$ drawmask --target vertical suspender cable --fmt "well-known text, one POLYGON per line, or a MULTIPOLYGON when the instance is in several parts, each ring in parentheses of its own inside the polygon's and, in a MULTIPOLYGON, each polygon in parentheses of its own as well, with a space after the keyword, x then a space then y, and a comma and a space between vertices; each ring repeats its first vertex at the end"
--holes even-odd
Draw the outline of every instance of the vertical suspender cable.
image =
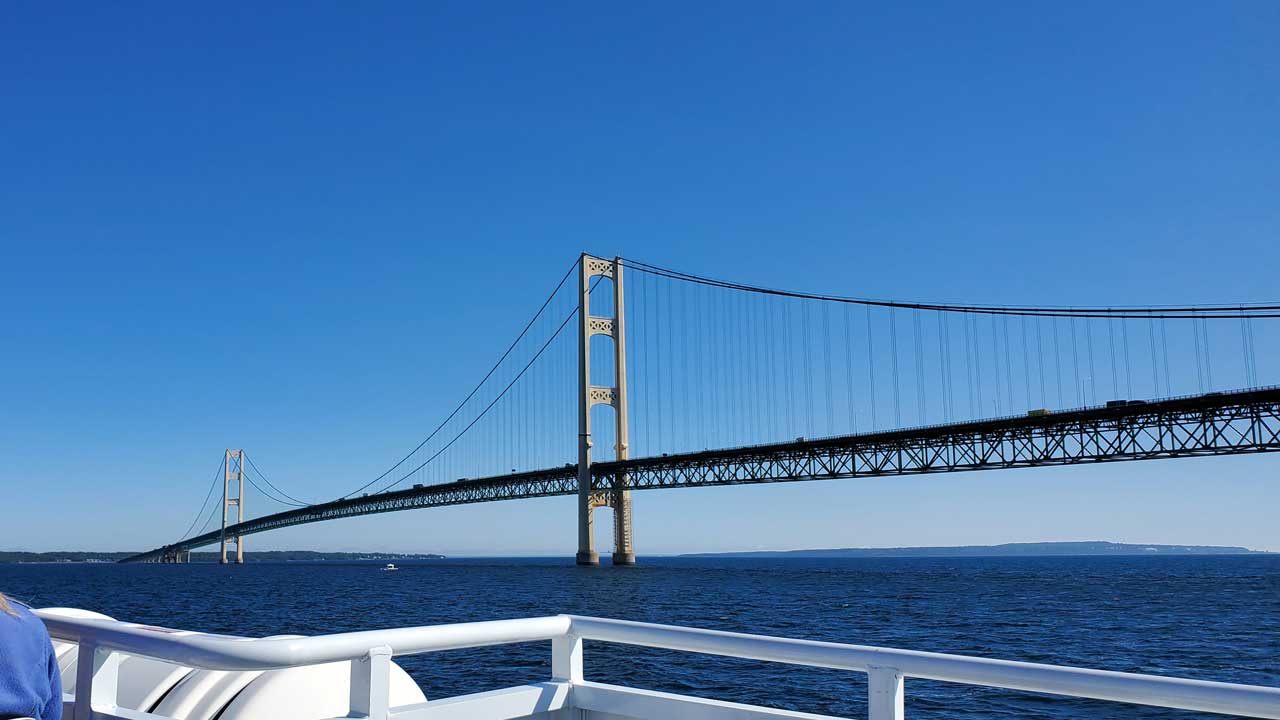
POLYGON ((767 393, 769 420, 769 431, 774 441, 782 441, 783 437, 778 430, 779 412, 776 396, 780 384, 777 380, 776 372, 775 353, 779 343, 775 339, 775 327, 773 310, 777 304, 761 294, 761 305, 764 312, 766 326, 765 331, 765 354, 768 384, 762 387, 767 393))
POLYGON ((947 313, 934 313, 933 317, 937 319, 938 325, 938 376, 942 383, 942 420, 949 424, 951 420, 951 378, 947 376, 951 371, 951 348, 947 346, 946 336, 947 318, 947 313))
POLYGON ((939 313, 943 323, 943 332, 946 350, 946 358, 947 394, 950 417, 953 421, 958 414, 955 407, 954 392, 954 364, 952 359, 953 355, 954 347, 950 338, 950 323, 951 315, 948 313, 939 313))
POLYGON ((755 417, 755 442, 764 442, 768 435, 768 428, 764 428, 764 385, 767 381, 764 377, 764 366, 760 357, 760 315, 750 306, 752 300, 763 300, 763 295, 755 299, 747 298, 745 314, 749 317, 748 327, 750 334, 750 340, 746 345, 751 358, 751 367, 754 371, 754 377, 749 390, 751 394, 751 412, 755 417))
POLYGON ((722 301, 719 308, 720 318, 717 324, 719 331, 719 361, 717 365, 721 370, 721 380, 728 382, 717 383, 719 390, 724 419, 720 424, 724 434, 720 439, 720 446, 732 445, 733 429, 730 425, 730 421, 738 417, 734 406, 733 381, 734 361, 729 339, 731 330, 729 316, 730 303, 727 291, 720 296, 722 301))
POLYGON ((652 456, 656 454, 652 443, 651 425, 652 407, 650 403, 650 387, 653 381, 650 375, 651 370, 650 359, 650 336, 651 328, 649 290, 655 278, 647 273, 638 273, 637 280, 642 280, 641 311, 643 330, 643 348, 642 352, 645 371, 642 381, 645 385, 643 390, 644 428, 644 439, 645 455, 652 456))
MULTIPOLYGON (((741 392, 742 385, 740 375, 742 368, 742 358, 737 346, 741 337, 742 331, 736 319, 733 293, 725 293, 724 309, 726 314, 725 325, 725 346, 728 352, 728 366, 730 383, 728 391, 730 417, 736 420, 742 418, 746 415, 741 392)), ((731 428, 730 435, 735 435, 731 428)))
POLYGON ((666 332, 657 334, 659 339, 664 341, 658 352, 658 378, 654 380, 659 384, 657 395, 660 406, 654 416, 658 426, 658 452, 673 450, 667 439, 666 423, 663 423, 663 415, 671 415, 671 299, 667 291, 673 281, 666 280, 658 283, 654 297, 654 314, 659 316, 658 322, 662 324, 662 315, 663 305, 666 305, 667 315, 666 332))
MULTIPOLYGON (((496 422, 498 427, 499 443, 499 458, 503 467, 511 470, 515 470, 514 457, 512 451, 512 435, 514 424, 511 416, 509 395, 499 399, 499 416, 496 422)), ((503 385, 507 379, 505 371, 503 377, 503 385)), ((488 403, 493 398, 489 398, 482 402, 488 403)))
POLYGON ((1126 374, 1126 395, 1129 399, 1134 397, 1130 356, 1128 328, 1128 321, 1123 318, 1120 322, 1122 333, 1123 352, 1126 374))
POLYGON ((822 320, 824 340, 824 386, 822 391, 826 401, 826 420, 825 435, 836 435, 834 412, 834 393, 831 350, 830 303, 823 302, 822 307, 822 320))
POLYGON ((1035 321, 1038 373, 1041 401, 1041 408, 1048 408, 1046 383, 1043 354, 1042 329, 1042 320, 1038 317, 1035 321))
POLYGON ((759 414, 755 406, 756 394, 749 389, 755 387, 755 377, 752 348, 752 331, 753 325, 750 318, 750 296, 739 294, 736 299, 735 314, 741 320, 734 322, 740 326, 740 331, 733 335, 738 354, 741 381, 736 389, 744 413, 750 425, 748 438, 750 445, 759 442, 759 414))
POLYGON ((918 408, 918 425, 927 424, 927 407, 925 391, 925 383, 924 354, 920 310, 912 310, 913 328, 913 343, 915 351, 916 379, 916 392, 918 408))
POLYGON ((1166 320, 1162 319, 1160 325, 1162 347, 1163 349, 1163 364, 1165 388, 1165 393, 1167 397, 1172 397, 1171 382, 1171 377, 1168 359, 1168 348, 1166 326, 1166 320))
POLYGON ((805 404, 807 419, 807 434, 810 438, 816 436, 814 416, 813 369, 811 350, 810 304, 807 300, 802 302, 802 326, 805 391, 805 404))
POLYGON ((749 393, 743 392, 750 384, 748 380, 749 367, 744 349, 744 341, 746 337, 747 327, 742 311, 744 295, 738 294, 733 297, 732 313, 733 317, 733 325, 730 329, 730 335, 734 357, 734 372, 735 380, 733 391, 739 416, 747 420, 744 425, 749 422, 752 426, 751 431, 754 437, 754 424, 756 420, 756 414, 752 412, 749 403, 749 393))
POLYGON ((868 388, 869 392, 871 425, 873 431, 879 429, 876 410, 875 385, 873 340, 873 332, 871 307, 869 304, 866 308, 867 336, 868 370, 869 382, 868 388))
POLYGON ((1206 386, 1208 390, 1212 390, 1214 386, 1212 376, 1212 362, 1210 350, 1211 344, 1209 336, 1209 326, 1206 318, 1200 317, 1201 329, 1201 334, 1204 341, 1205 353, 1205 374, 1206 386))
POLYGON ((1113 398, 1120 397, 1119 388, 1117 367, 1116 360, 1114 326, 1115 322, 1113 318, 1107 318, 1108 342, 1111 364, 1111 376, 1113 391, 1113 398))
POLYGON ((794 409, 795 405, 794 392, 793 356, 795 349, 792 333, 791 306, 790 301, 784 301, 783 307, 784 315, 785 352, 784 357, 786 384, 786 401, 787 433, 794 433, 798 430, 794 417, 794 409))
POLYGON ((984 403, 982 385, 982 372, 980 326, 976 315, 969 315, 973 328, 973 344, 974 366, 975 370, 974 375, 976 387, 978 411, 974 419, 985 417, 985 411, 983 407, 984 403))
POLYGON ((1024 382, 1025 404, 1027 408, 1031 408, 1033 404, 1031 397, 1031 378, 1030 373, 1029 358, 1026 315, 1020 317, 1020 331, 1022 343, 1022 351, 1024 382))
POLYGON ((1076 319, 1073 315, 1070 322, 1071 332, 1073 363, 1073 380, 1076 387, 1077 407, 1085 405, 1083 390, 1083 385, 1081 381, 1078 354, 1078 348, 1076 328, 1076 319))
POLYGON ((717 419, 708 440, 702 443, 704 448, 713 444, 724 445, 727 437, 730 432, 729 425, 732 415, 728 410, 729 400, 729 354, 725 338, 728 327, 728 321, 720 301, 722 297, 714 288, 707 294, 707 313, 710 321, 706 338, 707 345, 706 356, 709 360, 706 381, 709 390, 710 414, 717 419))
POLYGON ((1003 414, 1001 398, 1001 380, 999 342, 999 336, 997 328, 997 316, 993 314, 991 317, 991 337, 993 353, 992 352, 994 396, 995 403, 994 408, 994 412, 996 416, 1003 414))
POLYGON ((845 350, 847 408, 849 419, 849 425, 851 433, 858 433, 858 429, 853 374, 853 354, 852 325, 851 318, 852 308, 851 304, 845 304, 843 309, 845 350))
POLYGON ((1246 319, 1242 316, 1240 319, 1240 324, 1242 347, 1242 357, 1244 372, 1244 385, 1246 388, 1254 386, 1253 380, 1251 374, 1250 360, 1248 348, 1248 339, 1246 323, 1246 319))
POLYGON ((676 287, 684 287, 678 294, 685 298, 677 312, 677 321, 681 326, 679 331, 685 345, 682 354, 688 357, 681 362, 690 375, 687 387, 687 394, 683 393, 677 410, 683 407, 684 415, 677 413, 677 426, 683 428, 688 445, 673 445, 671 451, 703 446, 708 426, 718 421, 704 403, 705 394, 708 390, 708 384, 704 379, 704 367, 714 363, 707 345, 707 338, 714 327, 714 320, 708 317, 708 310, 704 308, 704 295, 711 293, 711 288, 677 283, 676 287))
POLYGON ((1198 388, 1200 393, 1205 393, 1205 383, 1201 357, 1201 344, 1200 325, 1194 318, 1191 322, 1194 338, 1194 348, 1196 363, 1198 388))
MULTIPOLYGON (((515 378, 513 366, 512 375, 515 385, 511 388, 517 412, 512 429, 517 446, 518 452, 511 469, 520 469, 528 466, 528 461, 525 455, 527 449, 526 430, 528 413, 525 398, 528 374, 521 378, 515 378)), ((465 434, 462 440, 456 444, 454 448, 458 463, 457 477, 476 477, 475 469, 470 465, 471 451, 467 446, 470 436, 465 434)), ((521 347, 521 355, 527 352, 526 347, 521 347)), ((483 399, 477 407, 483 407, 483 399)), ((498 388, 494 388, 495 394, 498 388)))
POLYGON ((1244 320, 1244 328, 1246 339, 1245 343, 1246 347, 1245 353, 1246 359, 1246 366, 1249 372, 1248 387, 1258 387, 1260 384, 1257 369, 1253 325, 1251 317, 1244 320))
POLYGON ((742 378, 739 392, 742 398, 742 411, 750 416, 750 440, 752 446, 761 441, 759 407, 755 405, 759 400, 759 374, 756 370, 755 359, 755 325, 751 311, 751 297, 747 295, 740 295, 737 304, 737 312, 741 319, 742 331, 736 339, 742 366, 742 378))
POLYGON ((739 347, 744 330, 737 320, 737 295, 730 292, 724 301, 724 323, 728 332, 724 338, 728 352, 728 379, 730 379, 730 418, 736 419, 742 425, 736 431, 733 441, 735 445, 742 442, 742 433, 748 432, 746 428, 746 398, 741 391, 746 387, 742 380, 742 355, 739 347))
POLYGON ((896 308, 890 308, 889 313, 892 368, 893 394, 895 409, 895 428, 902 428, 901 415, 898 358, 898 348, 896 330, 896 308))
MULTIPOLYGON (((531 414, 533 418, 541 419, 544 415, 544 409, 541 404, 542 388, 545 379, 541 363, 535 363, 531 370, 531 414)), ((531 433, 533 434, 532 443, 533 454, 531 467, 545 467, 543 453, 544 449, 541 444, 541 423, 532 421, 529 424, 531 433)), ((487 453, 477 456, 486 457, 487 453)))
POLYGON ((1156 329, 1154 317, 1149 315, 1148 320, 1148 326, 1150 345, 1150 352, 1152 367, 1153 389, 1151 397, 1156 398, 1161 396, 1159 380, 1159 371, 1158 358, 1156 344, 1156 329))
POLYGON ((1008 410, 1013 413, 1015 406, 1013 399, 1013 385, 1010 344, 1009 340, 1008 323, 1008 315, 1001 317, 1002 330, 1004 349, 1004 359, 1005 363, 1008 410))
MULTIPOLYGON (((576 387, 576 339, 572 332, 558 338, 560 370, 558 377, 559 416, 560 428, 558 435, 562 440, 559 459, 563 459, 567 463, 576 463, 576 412, 577 408, 576 387)), ((661 384, 655 367, 654 380, 654 396, 655 424, 660 423, 661 417, 657 412, 661 404, 661 384)), ((661 346, 657 344, 659 323, 654 321, 654 353, 660 366, 662 354, 661 346)), ((567 293, 561 307, 560 316, 567 315, 572 305, 572 293, 567 293)), ((654 444, 659 441, 660 432, 655 429, 654 444)), ((656 316, 658 308, 655 294, 653 311, 656 316)), ((656 289, 659 279, 655 277, 651 287, 656 289)))
POLYGON ((1253 386, 1257 387, 1262 384, 1258 375, 1256 357, 1254 327, 1251 318, 1246 320, 1246 324, 1248 329, 1248 336, 1250 365, 1252 372, 1253 382, 1253 386))
POLYGON ((1060 348, 1059 335, 1059 319, 1055 317, 1051 320, 1053 333, 1053 345, 1055 376, 1057 401, 1058 407, 1065 407, 1062 383, 1062 356, 1060 348))
POLYGON ((714 372, 707 382, 710 386, 713 405, 712 413, 715 420, 714 431, 711 442, 720 445, 724 445, 729 431, 728 426, 732 416, 728 409, 728 354, 724 339, 727 322, 720 303, 721 296, 713 289, 708 295, 708 313, 712 318, 707 339, 708 343, 707 354, 714 372))
POLYGON ((976 400, 974 387, 975 381, 973 350, 974 343, 970 327, 970 316, 966 314, 959 315, 964 329, 966 375, 968 394, 970 419, 977 419, 981 414, 976 400))
POLYGON ((1084 321, 1086 333, 1088 360, 1088 368, 1089 376, 1088 380, 1089 396, 1089 401, 1093 404, 1097 404, 1096 387, 1097 381, 1094 360, 1094 347, 1092 337, 1092 327, 1093 323, 1090 318, 1085 318, 1084 321))
MULTIPOLYGON (((680 423, 683 430, 683 448, 687 450, 696 446, 696 438, 693 433, 694 421, 692 417, 692 408, 690 399, 692 392, 691 385, 692 381, 690 367, 693 350, 693 338, 691 338, 691 323, 688 316, 688 312, 692 305, 691 301, 693 294, 689 285, 685 284, 684 300, 682 306, 684 311, 681 315, 681 322, 683 339, 682 358, 682 385, 680 423)), ((714 421, 718 427, 726 420, 722 416, 714 421)))

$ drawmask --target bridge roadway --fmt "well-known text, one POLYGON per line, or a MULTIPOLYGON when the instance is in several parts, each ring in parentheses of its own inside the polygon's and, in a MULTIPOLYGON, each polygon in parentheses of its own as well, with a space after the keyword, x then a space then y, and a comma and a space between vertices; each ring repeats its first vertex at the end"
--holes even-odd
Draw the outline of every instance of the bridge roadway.
MULTIPOLYGON (((1280 389, 1275 387, 1124 404, 1116 407, 1091 407, 1037 416, 1026 415, 845 436, 642 458, 592 464, 593 492, 608 493, 620 483, 633 490, 835 479, 1267 452, 1280 451, 1280 389)), ((363 515, 442 506, 577 494, 576 464, 559 467, 413 488, 321 503, 258 518, 227 527, 227 536, 248 535, 290 526, 363 515)), ((127 558, 121 562, 159 561, 185 551, 218 542, 221 532, 213 531, 127 558)))

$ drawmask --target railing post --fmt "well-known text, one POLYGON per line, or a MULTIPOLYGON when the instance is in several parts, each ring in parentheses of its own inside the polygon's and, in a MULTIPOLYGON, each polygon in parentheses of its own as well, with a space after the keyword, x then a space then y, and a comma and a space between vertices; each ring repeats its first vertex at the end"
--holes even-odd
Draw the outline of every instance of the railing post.
POLYGON ((583 639, 573 634, 568 634, 552 639, 552 678, 573 684, 580 683, 584 680, 583 659, 583 639))
POLYGON ((371 720, 387 720, 389 716, 389 681, 392 650, 387 646, 379 646, 371 649, 366 655, 351 662, 350 695, 350 717, 367 718, 371 720))
POLYGON ((903 675, 894 668, 878 667, 872 666, 868 672, 868 720, 904 720, 904 684, 903 675))
POLYGON ((91 720, 94 709, 106 712, 112 712, 116 709, 117 697, 118 671, 120 655, 107 648, 101 648, 92 643, 81 642, 78 651, 75 698, 73 720, 91 720))

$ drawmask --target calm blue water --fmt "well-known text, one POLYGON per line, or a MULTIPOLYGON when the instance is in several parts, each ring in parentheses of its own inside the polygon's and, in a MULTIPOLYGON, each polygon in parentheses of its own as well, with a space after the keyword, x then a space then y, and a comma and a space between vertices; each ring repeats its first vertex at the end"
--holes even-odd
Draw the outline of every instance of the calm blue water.
MULTIPOLYGON (((0 589, 39 606, 65 605, 93 609, 121 619, 207 631, 253 635, 326 632, 539 615, 566 612, 739 631, 1278 686, 1280 682, 1280 557, 1236 557, 767 560, 643 558, 636 568, 578 568, 561 559, 455 560, 406 563, 400 573, 381 573, 375 564, 337 563, 219 565, 0 565, 0 589)), ((866 716, 864 675, 587 643, 586 672, 590 679, 792 709, 853 717, 866 716)), ((908 680, 907 709, 913 718, 1194 718, 1194 714, 908 680)), ((431 698, 496 688, 549 676, 549 646, 540 643, 399 659, 431 698)))

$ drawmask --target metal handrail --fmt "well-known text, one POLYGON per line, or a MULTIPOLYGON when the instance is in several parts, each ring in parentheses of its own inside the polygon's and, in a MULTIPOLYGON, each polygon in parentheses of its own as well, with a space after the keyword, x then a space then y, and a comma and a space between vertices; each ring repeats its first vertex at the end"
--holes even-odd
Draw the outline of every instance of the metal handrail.
POLYGON ((77 643, 91 642, 97 647, 174 662, 179 664, 213 670, 264 670, 321 664, 363 657, 372 647, 389 646, 395 656, 503 644, 548 640, 564 636, 571 622, 567 615, 363 631, 307 637, 257 639, 168 629, 139 624, 99 619, 73 618, 36 610, 53 638, 77 643))
POLYGON ((377 673, 385 673, 391 656, 492 645, 551 640, 553 678, 570 685, 583 682, 582 647, 587 640, 869 673, 870 719, 899 720, 903 717, 904 678, 916 678, 1208 712, 1280 720, 1280 688, 1087 669, 908 650, 804 640, 569 615, 354 632, 302 638, 253 639, 175 630, 104 620, 66 617, 46 610, 36 610, 54 638, 81 644, 81 657, 95 658, 78 669, 76 706, 91 699, 98 717, 109 717, 114 700, 92 689, 96 684, 114 694, 116 669, 109 659, 121 653, 145 656, 188 666, 220 670, 263 670, 351 660, 370 660, 362 665, 370 680, 352 684, 352 707, 369 708, 367 713, 353 715, 380 719, 400 717, 384 698, 373 697, 377 673))
POLYGON ((908 677, 1148 705, 1267 718, 1280 718, 1280 688, 1108 671, 938 653, 805 640, 574 616, 571 631, 586 639, 773 662, 866 672, 873 674, 889 672, 908 677))

